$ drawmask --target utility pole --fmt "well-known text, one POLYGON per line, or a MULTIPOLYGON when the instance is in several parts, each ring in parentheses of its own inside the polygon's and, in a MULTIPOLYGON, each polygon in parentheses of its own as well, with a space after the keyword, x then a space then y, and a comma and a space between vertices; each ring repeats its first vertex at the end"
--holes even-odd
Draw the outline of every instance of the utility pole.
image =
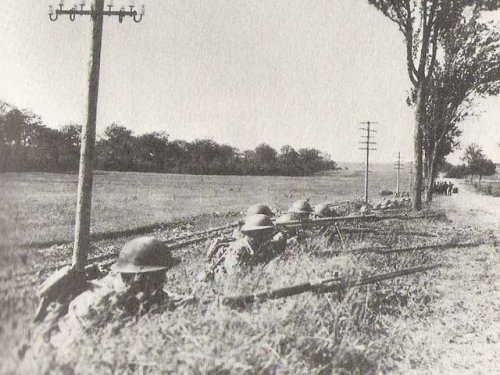
POLYGON ((362 135, 361 137, 366 139, 359 142, 365 147, 361 147, 360 150, 365 150, 366 152, 365 178, 364 189, 364 197, 365 203, 368 203, 368 198, 369 176, 369 155, 371 150, 373 151, 377 149, 371 147, 377 143, 372 141, 373 137, 372 133, 376 133, 376 130, 372 129, 371 125, 377 124, 377 122, 365 121, 367 122, 361 122, 362 125, 366 125, 366 128, 360 128, 360 130, 366 131, 366 135, 362 135))
POLYGON ((400 195, 400 170, 404 168, 401 163, 400 152, 398 152, 398 159, 396 163, 394 165, 394 169, 398 170, 397 171, 396 186, 396 196, 399 197, 400 195))
POLYGON ((86 117, 83 125, 81 146, 79 171, 74 244, 72 260, 73 268, 79 272, 84 272, 90 240, 91 202, 93 178, 93 168, 95 144, 98 94, 103 25, 103 16, 118 16, 120 24, 125 17, 131 17, 136 22, 140 22, 144 14, 144 5, 141 6, 139 12, 135 10, 134 0, 130 0, 129 11, 122 6, 119 11, 113 11, 113 0, 109 0, 106 12, 104 8, 104 0, 91 0, 91 5, 89 10, 84 9, 86 0, 79 0, 79 10, 76 4, 70 9, 64 9, 64 0, 59 0, 58 9, 54 10, 53 5, 49 6, 49 17, 51 21, 56 21, 60 15, 68 15, 70 20, 74 21, 77 16, 89 15, 91 19, 91 47, 89 61, 88 95, 86 102, 86 117))

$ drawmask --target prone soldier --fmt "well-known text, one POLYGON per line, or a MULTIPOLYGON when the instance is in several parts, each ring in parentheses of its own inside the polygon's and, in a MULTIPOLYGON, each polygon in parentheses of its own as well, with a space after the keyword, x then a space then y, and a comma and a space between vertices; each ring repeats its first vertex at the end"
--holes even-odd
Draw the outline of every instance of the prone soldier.
MULTIPOLYGON (((287 212, 276 219, 276 224, 285 225, 289 223, 297 222, 308 221, 313 211, 308 201, 308 200, 296 200, 292 205, 287 211, 287 212)), ((300 226, 295 227, 288 227, 285 229, 287 238, 291 239, 295 239, 296 242, 300 242, 305 236, 304 229, 300 226)))
POLYGON ((333 208, 332 209, 328 203, 320 203, 315 206, 314 211, 314 217, 317 218, 322 218, 333 217, 338 216, 336 211, 333 208))
MULTIPOLYGON (((206 252, 207 259, 211 259, 217 252, 220 248, 226 246, 230 243, 234 241, 242 238, 245 236, 241 230, 242 225, 243 226, 244 222, 240 221, 230 236, 224 236, 217 238, 213 239, 210 243, 206 252)), ((246 213, 246 217, 258 214, 262 214, 271 218, 275 215, 268 205, 258 203, 250 206, 246 213)))
POLYGON ((288 213, 292 213, 297 215, 300 219, 301 220, 309 219, 310 216, 313 211, 309 203, 308 199, 301 199, 303 200, 298 200, 294 202, 290 208, 288 209, 288 213))
POLYGON ((269 217, 263 214, 255 214, 245 218, 245 224, 240 228, 244 236, 232 242, 224 244, 218 248, 211 258, 213 263, 209 270, 203 272, 198 275, 198 280, 205 281, 218 278, 225 274, 233 275, 240 271, 247 269, 258 264, 267 263, 285 250, 286 244, 286 238, 283 233, 279 233, 275 234, 275 228, 273 223, 269 217))
MULTIPOLYGON (((28 351, 31 360, 40 355, 44 343, 63 349, 73 339, 85 329, 112 322, 116 317, 137 316, 160 306, 170 308, 175 307, 193 298, 168 293, 163 290, 166 279, 166 271, 179 262, 171 256, 170 251, 159 241, 151 237, 140 237, 127 242, 121 250, 117 262, 111 267, 114 272, 99 280, 87 282, 84 289, 80 287, 78 295, 71 300, 67 298, 54 301, 45 307, 46 311, 42 314, 38 312, 36 321, 38 325, 34 328, 31 343, 25 343, 18 352, 22 359, 28 351)), ((42 299, 63 281, 68 288, 67 279, 74 279, 73 270, 68 267, 49 279, 41 287, 42 299)))

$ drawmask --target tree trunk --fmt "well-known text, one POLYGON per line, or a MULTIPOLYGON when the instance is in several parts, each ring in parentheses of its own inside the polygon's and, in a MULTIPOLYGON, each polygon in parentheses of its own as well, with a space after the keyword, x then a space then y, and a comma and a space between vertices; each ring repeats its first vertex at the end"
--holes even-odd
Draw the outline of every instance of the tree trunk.
POLYGON ((432 202, 433 194, 433 189, 435 178, 436 171, 434 154, 432 152, 431 155, 429 159, 429 163, 427 175, 428 175, 428 188, 426 197, 426 201, 428 202, 432 202))
POLYGON ((420 82, 417 88, 417 94, 415 112, 414 139, 414 153, 415 175, 415 181, 413 191, 413 210, 422 210, 422 198, 423 176, 423 150, 422 146, 423 140, 423 133, 422 131, 425 112, 425 103, 424 86, 422 82, 420 82))

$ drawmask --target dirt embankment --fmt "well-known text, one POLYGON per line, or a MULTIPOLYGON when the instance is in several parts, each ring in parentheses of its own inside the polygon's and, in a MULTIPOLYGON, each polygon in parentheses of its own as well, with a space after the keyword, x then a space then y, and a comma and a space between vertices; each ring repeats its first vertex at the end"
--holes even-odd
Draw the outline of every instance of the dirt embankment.
POLYGON ((460 193, 451 197, 437 196, 434 204, 446 210, 448 218, 453 221, 453 225, 466 225, 491 234, 491 244, 469 249, 459 249, 443 252, 442 259, 449 266, 441 271, 440 279, 435 282, 440 296, 434 303, 432 316, 423 324, 415 322, 413 342, 422 350, 421 354, 424 359, 418 368, 410 372, 417 373, 454 374, 470 373, 475 374, 491 374, 498 373, 500 358, 500 224, 500 198, 480 195, 469 190, 459 182, 455 182, 459 185, 460 193))

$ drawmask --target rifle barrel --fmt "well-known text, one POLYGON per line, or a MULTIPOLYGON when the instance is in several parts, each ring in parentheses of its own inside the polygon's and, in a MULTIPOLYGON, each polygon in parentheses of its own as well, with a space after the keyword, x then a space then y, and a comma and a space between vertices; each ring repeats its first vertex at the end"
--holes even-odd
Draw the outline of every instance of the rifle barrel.
POLYGON ((423 272, 443 266, 442 263, 426 266, 420 266, 387 273, 370 276, 359 279, 351 284, 343 285, 341 278, 326 279, 316 283, 308 282, 254 294, 231 296, 226 296, 222 298, 222 304, 230 306, 239 306, 265 300, 282 298, 300 294, 311 291, 319 294, 328 293, 339 290, 344 287, 351 288, 365 285, 417 273, 423 272))
POLYGON ((366 220, 372 220, 376 221, 385 220, 397 219, 408 220, 423 219, 440 217, 443 216, 438 214, 430 215, 420 215, 416 216, 402 215, 375 215, 371 214, 369 215, 346 216, 338 217, 334 217, 311 219, 291 221, 286 223, 276 223, 275 227, 298 227, 317 226, 326 225, 332 223, 347 221, 366 220))
POLYGON ((207 235, 215 232, 222 231, 228 231, 231 229, 233 229, 238 226, 238 223, 233 223, 214 228, 212 228, 202 231, 200 231, 185 235, 177 238, 173 237, 166 239, 163 242, 166 244, 183 240, 197 236, 203 235, 207 235))

